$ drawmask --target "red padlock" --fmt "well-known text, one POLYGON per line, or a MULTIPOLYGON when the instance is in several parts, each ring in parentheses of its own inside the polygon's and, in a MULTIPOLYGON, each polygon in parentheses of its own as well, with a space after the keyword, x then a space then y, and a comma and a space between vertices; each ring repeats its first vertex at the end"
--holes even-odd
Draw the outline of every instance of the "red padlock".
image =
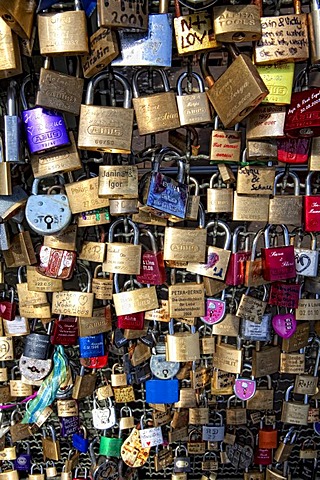
POLYGON ((250 260, 251 252, 248 248, 249 237, 248 234, 245 238, 245 250, 238 251, 238 239, 241 232, 245 233, 245 226, 239 226, 234 230, 232 240, 232 251, 229 262, 225 279, 225 284, 235 286, 243 285, 245 280, 245 271, 246 261, 250 260))
POLYGON ((261 448, 257 447, 255 450, 254 457, 254 464, 259 465, 268 465, 272 464, 272 449, 261 448))
POLYGON ((299 301, 301 288, 300 284, 280 282, 275 282, 271 284, 270 289, 268 303, 271 305, 275 305, 279 307, 292 308, 298 308, 299 301))
POLYGON ((1 317, 6 320, 11 321, 15 319, 16 308, 17 306, 16 302, 14 300, 14 296, 15 292, 13 288, 10 288, 11 296, 10 301, 8 300, 0 300, 0 317, 1 317))
POLYGON ((76 345, 78 338, 78 321, 77 317, 64 317, 60 314, 59 318, 54 320, 52 333, 50 339, 51 344, 56 345, 61 345, 65 346, 72 345, 76 345))
POLYGON ((284 246, 274 247, 270 248, 269 235, 272 226, 271 224, 266 227, 264 232, 265 248, 261 248, 261 253, 263 269, 263 278, 268 281, 275 281, 284 280, 297 277, 296 276, 294 246, 289 244, 289 233, 287 227, 282 224, 281 227, 283 231, 284 242, 284 246))
MULTIPOLYGON (((141 271, 140 275, 137 275, 137 281, 143 284, 158 285, 162 285, 166 280, 166 274, 163 256, 163 251, 159 251, 157 245, 156 240, 154 236, 151 231, 147 230, 143 230, 140 232, 144 235, 148 235, 150 240, 152 250, 147 250, 142 254, 141 271)), ((131 328, 129 327, 123 327, 126 328, 131 328)))
POLYGON ((306 188, 305 186, 304 207, 304 227, 306 232, 315 232, 320 231, 320 195, 311 195, 311 177, 316 172, 309 172, 306 178, 305 182, 306 188))
POLYGON ((311 140, 307 138, 283 138, 277 140, 277 151, 278 161, 289 164, 302 164, 308 161, 311 140))

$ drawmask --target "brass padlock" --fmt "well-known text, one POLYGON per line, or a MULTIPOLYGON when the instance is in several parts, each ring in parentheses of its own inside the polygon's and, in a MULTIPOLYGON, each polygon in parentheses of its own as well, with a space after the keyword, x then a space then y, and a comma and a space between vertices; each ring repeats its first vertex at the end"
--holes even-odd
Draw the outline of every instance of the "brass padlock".
POLYGON ((96 373, 85 374, 85 370, 83 365, 80 370, 80 374, 76 376, 73 387, 72 394, 72 398, 77 399, 81 399, 86 397, 91 396, 95 389, 96 379, 96 373))
POLYGON ((230 188, 230 184, 227 184, 226 188, 223 188, 222 185, 221 177, 218 172, 211 176, 207 193, 207 209, 208 213, 216 213, 233 212, 233 196, 234 192, 232 188, 230 188), (215 180, 219 181, 215 184, 215 180))
POLYGON ((267 222, 269 213, 269 196, 249 195, 238 195, 237 192, 234 192, 234 200, 233 221, 240 221, 267 222))
POLYGON ((210 144, 210 160, 214 161, 227 162, 240 162, 241 144, 241 134, 239 131, 239 124, 236 124, 234 130, 224 130, 219 127, 219 118, 216 114, 214 124, 214 129, 211 133, 210 144))
POLYGON ((294 195, 277 195, 277 185, 279 181, 286 173, 282 172, 276 175, 274 183, 273 198, 270 199, 269 210, 269 216, 268 223, 272 224, 281 224, 283 223, 289 225, 300 226, 302 221, 303 198, 300 194, 300 183, 298 175, 294 172, 289 171, 288 176, 289 178, 293 179, 294 187, 294 195))
MULTIPOLYGON (((134 111, 131 107, 131 102, 132 96, 130 84, 125 77, 119 74, 114 74, 114 80, 118 81, 122 86, 124 91, 124 98, 123 107, 93 105, 94 98, 94 94, 100 82, 109 78, 109 74, 101 72, 91 79, 88 85, 85 101, 81 106, 80 113, 78 141, 78 148, 80 149, 114 153, 120 153, 127 154, 131 153, 131 147, 133 124, 134 111)), ((109 191, 117 187, 123 187, 129 183, 131 175, 129 173, 117 175, 114 173, 104 177, 104 186, 107 182, 109 186, 109 191)), ((99 190, 99 195, 103 194, 103 190, 99 190)), ((100 175, 100 182, 102 179, 102 175, 100 175)), ((132 167, 127 167, 129 171, 132 167)))
POLYGON ((50 12, 38 14, 38 30, 40 49, 41 55, 48 56, 64 56, 89 54, 89 50, 87 28, 87 24, 85 12, 81 8, 81 4, 80 0, 74 0, 75 11, 50 12))
POLYGON ((212 117, 207 95, 206 95, 203 81, 199 74, 192 72, 190 77, 196 79, 198 86, 195 93, 188 93, 183 96, 182 83, 187 77, 190 82, 187 72, 183 72, 179 77, 177 81, 177 91, 178 95, 176 98, 180 121, 181 126, 189 125, 193 125, 212 122, 212 117))
POLYGON ((172 319, 169 324, 169 333, 166 337, 166 361, 181 362, 195 361, 200 358, 200 351, 199 332, 196 332, 194 326, 190 326, 190 331, 184 331, 174 332, 174 325, 172 319))
POLYGON ((235 404, 237 401, 237 399, 235 395, 233 395, 228 399, 227 403, 226 416, 226 421, 227 425, 247 425, 247 420, 246 409, 244 406, 245 404, 242 400, 241 404, 241 407, 233 407, 231 406, 231 402, 235 400, 235 404))
POLYGON ((216 345, 216 351, 213 357, 214 359, 214 364, 216 368, 225 372, 239 374, 242 370, 242 354, 240 337, 237 337, 237 346, 230 345, 226 344, 220 344, 216 345))
POLYGON ((60 459, 60 444, 56 437, 56 434, 53 426, 49 425, 48 427, 51 433, 51 437, 47 436, 47 433, 45 427, 42 431, 43 436, 42 439, 42 445, 44 460, 49 459, 57 461, 60 459))
POLYGON ((12 0, 1 0, 0 5, 0 14, 2 18, 14 32, 18 35, 23 39, 27 40, 31 38, 33 30, 35 13, 36 9, 36 2, 33 0, 20 0, 16 1, 12 0))
MULTIPOLYGON (((105 28, 101 27, 90 36, 89 45, 90 55, 81 57, 84 78, 90 78, 102 70, 116 58, 119 54, 118 44, 116 34, 117 33, 109 28, 105 28)), ((101 1, 104 3, 104 0, 101 1)))
POLYGON ((197 317, 205 316, 205 307, 204 286, 200 279, 200 275, 197 275, 197 281, 195 282, 176 283, 176 273, 175 269, 171 269, 171 284, 168 291, 169 307, 169 312, 170 318, 197 317))
POLYGON ((256 107, 262 102, 269 92, 267 88, 259 75, 257 70, 248 56, 239 53, 233 45, 228 44, 228 48, 232 54, 233 60, 232 64, 228 67, 227 71, 221 75, 216 82, 210 74, 207 65, 208 54, 202 54, 201 61, 201 68, 202 74, 209 88, 206 93, 216 112, 225 128, 231 127, 242 120, 256 107))
POLYGON ((214 29, 217 40, 223 42, 239 42, 256 41, 260 39, 262 34, 259 6, 253 3, 246 5, 230 5, 213 7, 214 23, 214 29))
POLYGON ((0 17, 0 34, 1 38, 0 51, 0 79, 7 78, 18 75, 22 73, 22 64, 21 59, 18 39, 17 35, 13 32, 9 25, 0 17))
POLYGON ((179 128, 180 124, 175 95, 170 89, 168 78, 164 70, 158 69, 153 69, 153 71, 158 73, 161 78, 164 90, 163 92, 142 97, 139 96, 138 80, 141 74, 146 74, 148 69, 138 69, 133 78, 133 105, 135 112, 139 133, 139 135, 145 135, 179 128))

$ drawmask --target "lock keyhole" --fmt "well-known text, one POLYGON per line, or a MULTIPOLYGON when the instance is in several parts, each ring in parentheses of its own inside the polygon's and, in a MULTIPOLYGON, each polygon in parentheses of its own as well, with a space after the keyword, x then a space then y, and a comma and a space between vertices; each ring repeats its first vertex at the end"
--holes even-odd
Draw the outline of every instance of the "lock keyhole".
POLYGON ((168 370, 166 369, 164 369, 163 372, 164 377, 167 378, 168 376, 168 370))
POLYGON ((52 224, 54 219, 53 218, 51 215, 47 215, 44 219, 44 221, 47 225, 47 230, 51 229, 51 224, 52 224))

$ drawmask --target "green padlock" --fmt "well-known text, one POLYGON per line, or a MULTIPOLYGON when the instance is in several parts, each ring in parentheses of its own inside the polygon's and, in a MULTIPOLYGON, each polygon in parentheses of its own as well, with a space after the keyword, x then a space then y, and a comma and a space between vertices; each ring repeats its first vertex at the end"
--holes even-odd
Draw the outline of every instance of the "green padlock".
MULTIPOLYGON (((124 439, 113 437, 101 436, 100 441, 99 451, 99 455, 103 455, 103 456, 120 458, 121 454, 121 447, 124 439)), ((119 433, 119 437, 120 437, 121 431, 120 429, 119 433)))

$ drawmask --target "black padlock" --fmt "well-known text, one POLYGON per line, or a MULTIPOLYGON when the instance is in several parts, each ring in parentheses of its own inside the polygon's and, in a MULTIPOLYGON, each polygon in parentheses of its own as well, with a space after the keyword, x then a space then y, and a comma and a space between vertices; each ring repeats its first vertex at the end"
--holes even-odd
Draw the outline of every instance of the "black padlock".
POLYGON ((47 360, 50 356, 51 351, 50 346, 51 346, 50 341, 50 335, 37 333, 30 333, 26 338, 23 355, 27 357, 32 358, 43 360, 47 360))

